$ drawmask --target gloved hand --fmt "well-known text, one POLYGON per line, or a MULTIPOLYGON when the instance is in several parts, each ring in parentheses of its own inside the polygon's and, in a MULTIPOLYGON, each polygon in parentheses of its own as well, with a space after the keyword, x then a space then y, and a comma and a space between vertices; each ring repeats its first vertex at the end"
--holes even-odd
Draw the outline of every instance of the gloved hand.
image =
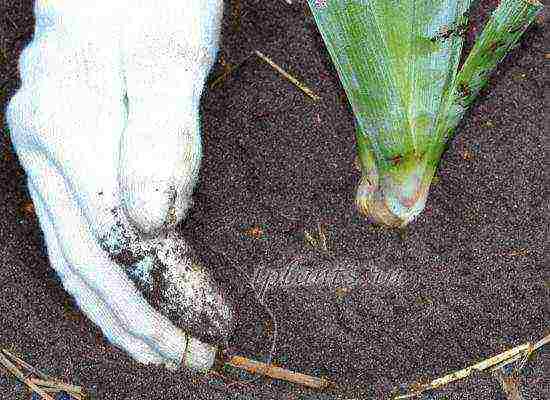
POLYGON ((83 0, 59 1, 35 0, 36 27, 33 40, 22 53, 20 60, 21 88, 8 104, 7 116, 12 142, 27 176, 28 186, 45 238, 49 260, 61 279, 64 287, 76 300, 83 312, 100 327, 111 342, 123 349, 139 362, 177 366, 182 363, 194 369, 209 368, 213 360, 215 348, 203 342, 220 342, 232 334, 234 313, 231 304, 173 227, 186 216, 197 177, 201 156, 199 102, 205 80, 216 54, 223 0, 151 1, 102 0, 91 2, 83 0), (204 340, 190 339, 186 332, 204 340))

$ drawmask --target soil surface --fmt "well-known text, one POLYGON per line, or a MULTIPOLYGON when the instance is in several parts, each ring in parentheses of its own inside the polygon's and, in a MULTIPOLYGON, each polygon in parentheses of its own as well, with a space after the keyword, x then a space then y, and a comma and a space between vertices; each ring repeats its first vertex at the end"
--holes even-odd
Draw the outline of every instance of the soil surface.
MULTIPOLYGON (((238 327, 230 342, 238 353, 259 360, 267 359, 275 326, 278 340, 273 362, 284 367, 333 380, 339 387, 321 393, 283 382, 261 378, 251 383, 228 386, 214 376, 195 376, 137 364, 104 339, 99 329, 79 311, 49 266, 38 221, 26 205, 30 200, 23 172, 12 149, 3 119, 0 153, 0 346, 9 347, 43 371, 88 389, 100 399, 384 399, 407 384, 441 376, 528 341, 535 342, 548 332, 549 266, 548 257, 548 177, 544 181, 544 89, 548 89, 544 42, 549 40, 542 20, 528 31, 519 45, 503 62, 471 112, 466 117, 444 155, 424 213, 404 233, 371 227, 356 214, 352 200, 359 175, 354 166, 354 121, 346 99, 313 20, 302 2, 227 0, 220 55, 230 64, 238 64, 255 50, 261 51, 321 96, 321 102, 314 102, 257 57, 252 57, 218 87, 206 91, 202 103, 204 157, 194 207, 180 229, 215 274, 233 293, 239 309, 238 327), (296 278, 289 285, 259 279, 285 272, 311 271, 326 277, 347 277, 345 281, 296 278), (275 325, 248 283, 255 278, 265 290, 255 290, 275 316, 275 325), (319 224, 326 233, 327 252, 319 244, 319 224)), ((0 111, 19 86, 17 58, 33 32, 32 0, 0 0, 0 111)), ((505 399, 497 381, 489 374, 480 374, 423 397, 433 399, 505 399)), ((520 373, 521 390, 525 399, 550 399, 550 374, 542 374, 549 361, 547 348, 539 352, 520 373)), ((29 392, 0 368, 0 399, 29 399, 29 392)), ((478 31, 496 1, 481 1, 473 16, 478 31)), ((227 373, 233 379, 250 380, 250 376, 227 373)), ((223 70, 220 62, 212 72, 211 80, 223 70)))

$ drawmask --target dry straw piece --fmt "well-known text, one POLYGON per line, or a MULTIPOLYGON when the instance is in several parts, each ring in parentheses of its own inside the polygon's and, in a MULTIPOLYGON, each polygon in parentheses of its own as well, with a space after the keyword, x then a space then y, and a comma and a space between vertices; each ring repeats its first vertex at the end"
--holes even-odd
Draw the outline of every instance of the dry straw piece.
POLYGON ((416 397, 426 391, 440 388, 455 381, 466 378, 476 371, 487 371, 494 372, 500 369, 504 366, 516 361, 523 359, 522 363, 520 364, 519 369, 523 367, 528 357, 535 351, 550 342, 550 333, 533 345, 529 342, 515 347, 504 352, 463 369, 436 379, 432 380, 427 384, 417 384, 415 390, 411 393, 394 397, 395 400, 400 399, 404 399, 416 397))
POLYGON ((251 56, 255 55, 271 67, 308 96, 315 101, 321 100, 321 97, 316 94, 304 84, 290 74, 264 54, 256 50, 250 54, 237 64, 232 66, 225 63, 224 67, 225 71, 213 80, 209 87, 212 89, 223 82, 229 75, 241 67, 251 56))
POLYGON ((5 349, 0 349, 0 365, 5 368, 28 387, 32 391, 40 395, 43 400, 56 400, 47 393, 50 392, 56 393, 64 391, 71 395, 75 400, 81 400, 87 398, 81 387, 61 382, 56 380, 27 363, 20 358, 5 349), (34 378, 30 375, 36 375, 41 379, 34 378))
POLYGON ((284 380, 317 389, 325 389, 334 385, 335 384, 323 378, 319 378, 296 372, 290 370, 256 361, 240 356, 233 356, 226 364, 236 368, 243 369, 251 373, 263 375, 276 379, 284 380))
POLYGON ((262 53, 256 50, 255 53, 257 56, 269 65, 278 72, 286 79, 288 80, 296 86, 301 90, 308 96, 314 100, 318 102, 321 98, 317 95, 310 89, 308 88, 297 79, 288 73, 281 67, 274 62, 269 58, 262 53))

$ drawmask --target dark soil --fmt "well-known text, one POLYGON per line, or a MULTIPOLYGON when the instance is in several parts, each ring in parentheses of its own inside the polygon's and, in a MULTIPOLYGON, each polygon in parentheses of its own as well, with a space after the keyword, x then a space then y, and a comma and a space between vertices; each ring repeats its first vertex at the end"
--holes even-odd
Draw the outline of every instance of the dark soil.
MULTIPOLYGON (((354 169, 353 117, 311 16, 297 0, 291 7, 282 1, 242 0, 239 24, 227 1, 221 52, 227 62, 238 63, 255 50, 261 51, 305 83, 323 98, 316 104, 259 59, 251 58, 216 89, 208 90, 203 98, 204 158, 193 210, 180 228, 204 260, 231 289, 239 306, 238 327, 230 343, 243 355, 264 361, 270 350, 273 327, 266 312, 238 270, 251 280, 256 272, 315 269, 322 271, 353 270, 358 284, 345 290, 333 285, 312 284, 289 288, 272 285, 263 298, 276 317, 278 338, 274 362, 284 367, 337 381, 340 387, 322 394, 290 384, 261 378, 249 385, 227 387, 213 379, 138 365, 102 337, 101 331, 79 312, 49 266, 38 221, 22 207, 29 201, 24 175, 11 146, 5 125, 0 143, 0 346, 12 348, 38 368, 95 392, 98 399, 386 399, 394 388, 426 378, 443 375, 528 341, 536 341, 548 332, 549 266, 548 258, 548 178, 544 181, 544 89, 548 90, 544 52, 548 37, 542 22, 530 29, 517 49, 508 56, 457 133, 443 159, 424 214, 403 233, 371 227, 356 214, 353 204, 354 190, 360 174, 354 169), (330 255, 306 243, 304 230, 315 234, 319 223, 326 225, 330 255), (263 228, 263 239, 253 239, 245 230, 257 225, 263 228)), ((19 85, 16 61, 33 30, 32 1, 0 0, 0 110, 19 85)), ((489 375, 479 374, 423 398, 442 399, 505 399, 496 380, 489 375)), ((524 369, 520 380, 524 399, 550 399, 550 375, 542 373, 544 364, 548 369, 548 349, 542 349, 524 369)), ((28 391, 0 369, 0 399, 29 399, 28 391)), ((473 19, 478 24, 496 2, 483 0, 473 19)), ((223 71, 217 64, 211 78, 223 71)))

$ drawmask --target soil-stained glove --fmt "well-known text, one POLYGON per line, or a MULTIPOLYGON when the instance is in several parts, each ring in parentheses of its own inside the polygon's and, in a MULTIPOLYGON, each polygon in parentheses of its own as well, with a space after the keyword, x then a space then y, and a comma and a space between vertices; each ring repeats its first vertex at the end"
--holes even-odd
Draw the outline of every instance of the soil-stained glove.
POLYGON ((197 178, 201 156, 199 102, 205 80, 216 54, 223 4, 222 0, 169 0, 161 2, 146 0, 53 1, 35 0, 36 27, 33 39, 20 57, 21 88, 10 102, 7 113, 12 142, 27 176, 28 186, 45 238, 49 260, 61 278, 65 289, 75 298, 83 312, 100 327, 108 339, 140 362, 178 366, 182 364, 194 370, 208 369, 212 364, 216 348, 210 344, 226 340, 233 330, 234 312, 231 303, 194 256, 189 246, 174 231, 175 225, 183 219, 192 202, 191 197, 197 178))

